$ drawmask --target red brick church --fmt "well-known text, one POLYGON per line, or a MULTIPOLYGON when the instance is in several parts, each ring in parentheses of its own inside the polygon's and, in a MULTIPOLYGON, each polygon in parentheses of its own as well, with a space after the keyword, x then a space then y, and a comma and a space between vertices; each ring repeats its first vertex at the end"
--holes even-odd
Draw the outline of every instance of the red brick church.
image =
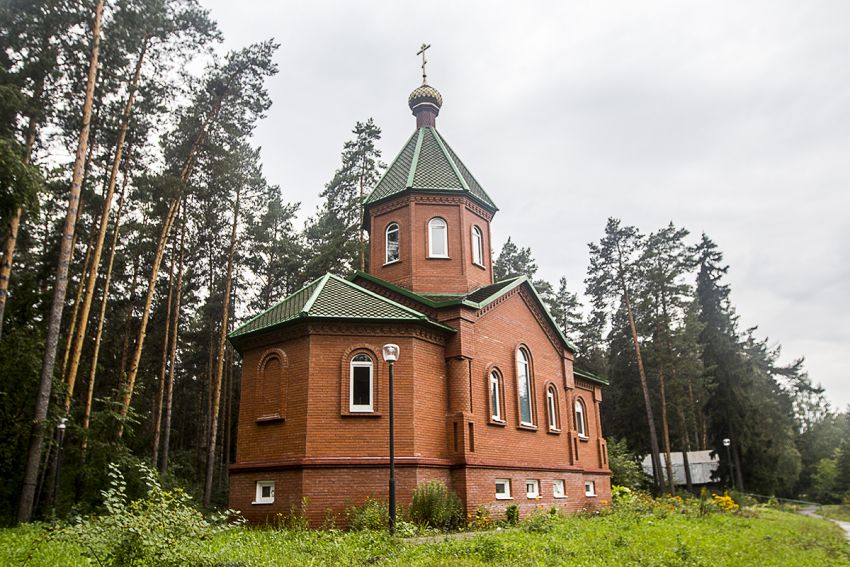
POLYGON ((412 91, 408 103, 416 118, 416 130, 367 199, 364 218, 370 244, 368 273, 359 272, 346 279, 328 273, 234 330, 229 339, 244 358, 236 460, 230 467, 230 505, 252 522, 261 522, 306 503, 311 525, 321 524, 328 510, 338 514, 370 497, 388 500, 388 366, 382 358, 382 346, 392 342, 401 348, 394 370, 395 454, 398 503, 406 507, 417 484, 438 478, 459 495, 469 513, 484 504, 498 518, 507 506, 516 503, 525 514, 540 504, 572 511, 603 506, 610 500, 610 474, 599 420, 603 381, 573 368, 574 347, 551 318, 527 277, 493 281, 490 223, 498 208, 435 127, 443 97, 427 83, 412 91))

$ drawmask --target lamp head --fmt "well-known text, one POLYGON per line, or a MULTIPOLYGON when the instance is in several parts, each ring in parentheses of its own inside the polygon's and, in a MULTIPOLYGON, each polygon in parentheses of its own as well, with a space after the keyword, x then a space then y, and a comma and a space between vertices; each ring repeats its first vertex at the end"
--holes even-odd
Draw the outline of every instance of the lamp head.
POLYGON ((398 359, 400 350, 398 345, 394 344, 387 344, 383 346, 382 352, 384 361, 390 363, 395 363, 398 359))
POLYGON ((722 442, 725 447, 729 447, 731 444, 731 440, 728 438, 724 438, 722 441, 722 442))
POLYGON ((59 419, 59 423, 58 421, 57 427, 60 431, 64 431, 66 428, 68 419, 64 417, 59 419))

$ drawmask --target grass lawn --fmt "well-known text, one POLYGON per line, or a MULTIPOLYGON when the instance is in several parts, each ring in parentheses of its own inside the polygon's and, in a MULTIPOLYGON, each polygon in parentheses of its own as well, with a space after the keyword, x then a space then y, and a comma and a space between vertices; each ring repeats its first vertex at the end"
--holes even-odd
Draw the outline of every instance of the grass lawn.
POLYGON ((830 518, 847 522, 850 522, 850 505, 828 505, 823 507, 817 512, 822 515, 830 518))
MULTIPOLYGON (((794 565, 850 565, 850 546, 844 540, 839 528, 826 521, 769 509, 741 514, 714 513, 704 517, 673 513, 666 515, 621 511, 596 517, 572 517, 525 524, 517 528, 479 533, 469 538, 414 545, 379 532, 327 532, 237 528, 216 536, 206 544, 215 566, 364 564, 401 565, 639 565, 643 566, 794 565)), ((93 565, 75 544, 47 541, 44 529, 35 525, 0 531, 0 565, 21 565, 29 558, 27 565, 93 565)))

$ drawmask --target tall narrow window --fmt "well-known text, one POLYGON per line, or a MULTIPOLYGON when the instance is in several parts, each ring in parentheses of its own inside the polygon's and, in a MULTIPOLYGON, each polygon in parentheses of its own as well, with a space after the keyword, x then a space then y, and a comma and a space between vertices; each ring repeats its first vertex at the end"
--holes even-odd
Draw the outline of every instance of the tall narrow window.
POLYGON ((547 389, 547 399, 548 421, 549 431, 558 431, 559 429, 557 406, 557 392, 554 385, 550 385, 547 389))
POLYGON ((483 236, 481 230, 478 226, 472 226, 472 257, 473 263, 478 265, 483 266, 483 260, 484 256, 483 251, 483 236))
POLYGON ((497 371, 493 370, 490 374, 489 380, 491 417, 493 421, 503 421, 501 402, 501 377, 497 371))
POLYGON ((447 228, 447 224, 444 219, 437 217, 430 220, 428 225, 429 257, 448 257, 447 228))
POLYGON ((575 409, 576 429, 579 437, 587 438, 587 433, 586 418, 584 404, 580 398, 577 398, 575 404, 575 409))
POLYGON ((373 361, 367 354, 358 354, 352 360, 350 366, 350 412, 373 412, 373 361))
POLYGON ((517 370, 518 392, 520 415, 520 421, 522 425, 528 425, 533 426, 532 399, 530 368, 528 352, 523 348, 517 349, 517 370))
POLYGON ((400 257, 399 236, 399 225, 394 222, 388 225, 386 229, 386 263, 390 263, 398 261, 400 257))

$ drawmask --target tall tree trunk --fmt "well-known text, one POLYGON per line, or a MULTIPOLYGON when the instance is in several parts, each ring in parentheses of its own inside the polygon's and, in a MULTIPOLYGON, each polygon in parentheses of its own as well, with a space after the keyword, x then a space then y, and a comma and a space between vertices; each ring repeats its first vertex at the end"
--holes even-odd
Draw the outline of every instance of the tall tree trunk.
POLYGON ((74 164, 72 181, 59 255, 54 290, 48 323, 42 369, 22 487, 17 518, 18 522, 27 522, 31 520, 36 483, 53 378, 59 331, 67 288, 68 271, 81 185, 83 167, 89 136, 100 43, 101 24, 104 5, 104 0, 96 0, 92 30, 93 40, 88 72, 85 101, 83 107, 82 124, 74 164))
POLYGON ((93 347, 91 368, 89 376, 87 395, 82 422, 83 433, 81 441, 81 464, 85 463, 88 444, 88 437, 98 362, 104 324, 114 261, 120 229, 120 225, 129 175, 131 158, 128 151, 128 157, 125 163, 124 175, 115 218, 114 229, 105 276, 103 288, 103 295, 99 311, 97 328, 93 347))
POLYGON ((124 388, 126 366, 129 354, 129 342, 131 334, 133 310, 136 292, 138 285, 138 278, 140 270, 141 256, 136 256, 134 264, 133 276, 132 277, 129 297, 125 319, 124 333, 120 358, 117 391, 119 392, 124 388))
POLYGON ((619 270, 623 295, 626 305, 629 325, 637 362, 642 393, 643 395, 648 426, 655 484, 659 490, 663 490, 662 476, 657 435, 651 403, 645 369, 641 353, 638 337, 628 286, 624 278, 625 271, 622 258, 622 252, 618 243, 617 247, 619 270))
MULTIPOLYGON (((121 393, 121 406, 119 410, 120 419, 118 424, 117 437, 122 438, 124 429, 124 420, 128 413, 133 394, 140 363, 152 303, 155 292, 161 262, 172 225, 183 196, 182 191, 172 200, 165 218, 158 241, 153 263, 135 346, 126 382, 121 393)), ((214 101, 189 149, 187 156, 179 176, 181 184, 185 185, 190 178, 193 168, 196 154, 212 122, 217 118, 220 111, 222 102, 220 98, 214 101)))
POLYGON ((173 320, 173 331, 171 335, 170 356, 168 379, 166 389, 163 432, 162 464, 160 470, 161 474, 165 475, 167 471, 170 445, 173 392, 175 377, 175 371, 177 343, 179 328, 181 299, 183 278, 186 228, 185 215, 185 210, 182 216, 179 259, 178 257, 178 271, 176 291, 174 299, 173 320))
POLYGON ((104 199, 103 208, 96 240, 92 254, 91 265, 85 285, 85 291, 67 375, 67 390, 65 400, 65 415, 69 413, 89 318, 89 313, 93 299, 102 251, 106 236, 114 193, 120 169, 126 135, 141 74, 143 64, 148 45, 148 40, 145 36, 135 67, 133 76, 128 89, 128 94, 122 114, 109 179, 104 199))
POLYGON ((691 450, 691 446, 685 414, 682 404, 676 404, 677 406, 680 428, 680 437, 683 443, 682 454, 686 485, 688 492, 693 493, 693 487, 692 476, 689 464, 689 457, 688 455, 691 450))
POLYGON ((171 312, 173 300, 174 286, 174 276, 176 243, 172 248, 169 270, 169 278, 165 321, 160 373, 154 413, 152 452, 152 465, 156 467, 159 460, 160 441, 162 416, 165 393, 165 385, 167 373, 167 366, 169 358, 169 351, 171 328, 171 312))
MULTIPOLYGON (((18 207, 14 216, 10 222, 8 235, 4 243, 2 262, 0 266, 0 340, 2 335, 5 310, 8 294, 8 289, 19 230, 23 211, 23 207, 18 207)), ((26 165, 30 164, 38 127, 37 115, 33 114, 29 120, 22 162, 26 165)), ((43 93, 46 77, 42 74, 34 90, 33 101, 40 101, 43 93)))
POLYGON ((211 410, 210 440, 207 452, 207 463, 204 496, 204 506, 209 507, 212 495, 216 443, 216 439, 223 372, 231 295, 233 264, 237 240, 237 233, 240 202, 240 189, 236 191, 232 228, 228 255, 221 323, 218 345, 218 357, 215 375, 215 382, 213 388, 213 402, 211 410))
POLYGON ((665 381, 663 365, 659 369, 658 375, 659 377, 659 389, 661 409, 662 433, 664 447, 667 481, 668 489, 671 494, 675 494, 675 481, 673 477, 673 469, 671 457, 671 449, 670 442, 669 425, 667 413, 667 407, 665 381))

